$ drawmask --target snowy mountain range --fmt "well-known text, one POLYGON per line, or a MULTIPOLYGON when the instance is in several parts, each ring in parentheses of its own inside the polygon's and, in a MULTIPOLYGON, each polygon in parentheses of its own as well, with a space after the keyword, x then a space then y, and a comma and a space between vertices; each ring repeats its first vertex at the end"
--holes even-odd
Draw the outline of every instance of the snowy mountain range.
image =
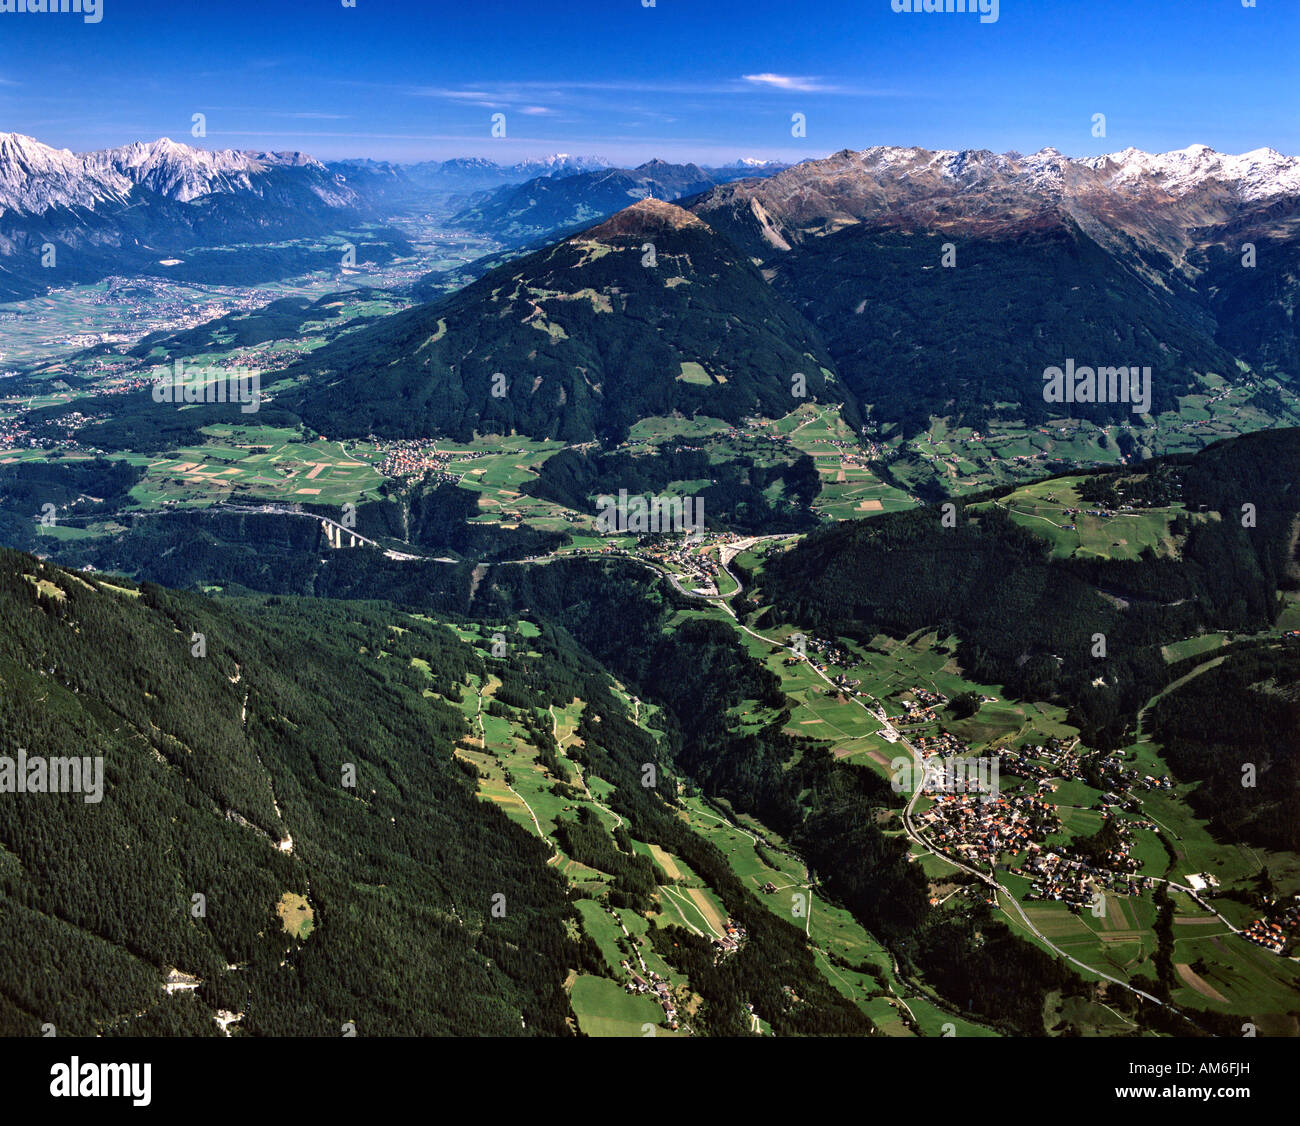
POLYGON ((302 153, 239 152, 232 150, 205 150, 178 143, 166 138, 81 154, 65 149, 56 149, 17 133, 0 134, 0 218, 10 212, 36 216, 57 208, 95 210, 105 205, 126 204, 135 188, 184 204, 209 195, 258 191, 258 180, 272 169, 301 169, 314 181, 313 188, 323 203, 332 206, 351 206, 359 202, 353 192, 334 181, 322 163, 302 153))
MULTIPOLYGON (((185 204, 209 195, 259 191, 258 179, 272 170, 297 169, 323 204, 338 207, 359 206, 369 178, 385 176, 404 179, 411 185, 455 191, 481 191, 541 178, 556 179, 614 168, 604 158, 560 153, 504 165, 477 157, 403 164, 365 159, 324 162, 302 152, 260 152, 198 148, 166 138, 84 153, 55 148, 20 133, 0 133, 0 218, 7 214, 40 215, 55 209, 95 209, 129 202, 134 188, 185 204)), ((726 173, 763 175, 787 166, 780 162, 744 158, 725 168, 726 173)))
MULTIPOLYGON (((1289 223, 1300 195, 1300 159, 1265 148, 1239 155, 1221 154, 1201 144, 1158 155, 1131 149, 1099 157, 1070 158, 1051 148, 1032 154, 875 147, 789 165, 749 158, 718 168, 650 161, 636 169, 618 169, 599 157, 560 154, 503 165, 476 156, 404 165, 370 160, 324 162, 304 153, 201 149, 166 138, 79 154, 15 133, 0 133, 0 296, 19 296, 175 259, 195 247, 280 243, 382 221, 404 209, 438 207, 461 224, 514 243, 603 218, 638 198, 680 198, 708 190, 698 213, 744 244, 750 226, 777 249, 849 224, 994 236, 1055 223, 1065 217, 1109 250, 1144 247, 1180 263, 1202 230, 1250 220, 1289 223), (57 247, 58 271, 42 268, 43 247, 57 247)), ((206 268, 191 261, 186 266, 197 280, 206 268)), ((295 269, 287 257, 266 271, 295 269)))
POLYGON ((1026 156, 1016 153, 996 154, 987 150, 935 151, 918 148, 876 147, 857 152, 845 150, 823 159, 806 161, 782 171, 760 184, 739 183, 730 189, 736 197, 756 198, 765 209, 780 213, 797 227, 805 219, 945 223, 1015 221, 1050 206, 1111 217, 1142 208, 1158 221, 1163 213, 1202 222, 1211 216, 1195 212, 1206 207, 1217 219, 1235 209, 1300 194, 1300 159, 1265 148, 1241 155, 1220 154, 1202 144, 1156 155, 1133 149, 1100 157, 1070 158, 1051 148, 1026 156))

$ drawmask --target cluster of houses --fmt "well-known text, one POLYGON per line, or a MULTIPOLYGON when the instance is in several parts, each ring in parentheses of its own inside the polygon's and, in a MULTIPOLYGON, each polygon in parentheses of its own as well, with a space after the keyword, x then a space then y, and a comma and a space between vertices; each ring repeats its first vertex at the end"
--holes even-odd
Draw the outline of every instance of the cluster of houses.
MULTIPOLYGON (((1116 804, 1121 804, 1121 799, 1133 789, 1141 789, 1147 791, 1165 791, 1172 790, 1174 785, 1172 778, 1167 775, 1156 776, 1144 774, 1134 768, 1126 768, 1118 760, 1119 752, 1115 752, 1095 764, 1102 779, 1112 793, 1107 795, 1115 800, 1116 804)), ((1137 809, 1141 806, 1134 798, 1124 803, 1126 808, 1137 809)))
MULTIPOLYGON (((816 670, 828 676, 833 686, 824 690, 827 696, 845 695, 856 696, 860 694, 861 679, 847 676, 847 670, 856 663, 856 658, 839 643, 818 638, 803 636, 802 647, 808 663, 816 670), (831 669, 841 670, 830 674, 831 669)), ((793 654, 783 658, 783 666, 788 667, 800 664, 804 658, 793 654)), ((792 646, 801 635, 796 634, 791 637, 792 646)))
POLYGON ((1028 855, 1022 864, 1008 870, 1033 880, 1027 900, 1064 902, 1072 912, 1078 913, 1092 904, 1098 891, 1107 891, 1116 895, 1135 896, 1155 885, 1151 877, 1136 875, 1137 862, 1124 851, 1106 859, 1123 866, 1123 870, 1107 867, 1099 867, 1072 855, 1064 848, 1048 849, 1036 842, 1027 849, 1028 855))
POLYGON ((1106 802, 1135 812, 1141 810, 1141 802, 1130 794, 1137 789, 1148 791, 1167 791, 1174 788, 1174 780, 1167 774, 1156 776, 1123 765, 1121 752, 1116 750, 1094 764, 1107 791, 1102 796, 1106 802))
MULTIPOLYGON (((1022 794, 985 793, 986 786, 977 774, 955 792, 936 795, 933 805, 916 819, 930 841, 953 857, 991 871, 1005 854, 1023 854, 1023 861, 1008 870, 1032 881, 1029 900, 1063 901, 1075 912, 1090 904, 1099 888, 1121 895, 1136 895, 1152 886, 1150 879, 1137 875, 1141 864, 1131 853, 1134 828, 1153 827, 1152 823, 1116 817, 1106 811, 1123 800, 1118 793, 1106 792, 1096 805, 1114 829, 1115 845, 1103 855, 1085 858, 1073 854, 1067 845, 1046 846, 1047 837, 1063 831, 1057 805, 1048 800, 1062 776, 1080 778, 1082 773, 1074 744, 1052 739, 1050 745, 1018 749, 998 748, 996 752, 999 769, 1037 782, 1036 791, 1022 794), (1052 763, 1050 770, 1036 755, 1052 763)), ((967 747, 948 732, 916 738, 916 743, 930 763, 938 756, 969 754, 967 747)))
MULTIPOLYGON (((803 638, 803 648, 812 667, 821 672, 827 672, 829 668, 848 669, 856 664, 856 658, 838 642, 815 637, 808 636, 803 638)), ((849 681, 841 676, 833 679, 842 686, 857 685, 857 681, 849 681)), ((798 658, 789 658, 784 662, 788 665, 797 663, 798 658)))
POLYGON ((108 417, 106 413, 87 414, 79 410, 72 410, 67 413, 44 423, 45 433, 37 438, 29 439, 28 445, 46 449, 60 448, 70 452, 97 452, 94 447, 84 446, 74 439, 74 433, 94 422, 100 421, 108 417))
POLYGON ((1067 516, 1076 516, 1082 514, 1095 517, 1111 518, 1116 516, 1116 512, 1108 508, 1090 509, 1085 510, 1080 508, 1067 507, 1063 509, 1063 514, 1067 516))
POLYGON ((721 536, 705 534, 702 538, 694 535, 684 537, 675 535, 648 543, 643 552, 645 556, 678 572, 681 585, 697 594, 717 594, 716 580, 720 570, 720 564, 716 558, 699 550, 701 546, 721 542, 721 536))
MULTIPOLYGON (((670 982, 655 971, 648 968, 643 957, 633 947, 639 966, 639 970, 627 959, 621 960, 620 965, 629 978, 624 987, 628 993, 653 997, 663 1009, 666 1027, 675 1031, 680 1029, 676 1005, 672 996, 670 982)), ((747 939, 747 930, 729 916, 724 923, 722 937, 714 937, 712 941, 715 951, 715 964, 723 958, 737 951, 747 939)), ((606 907, 625 935, 629 934, 615 910, 606 907)))
POLYGON ((625 987, 630 994, 650 994, 663 1008, 667 1027, 672 1030, 677 1030, 679 1026, 676 1009, 670 993, 668 981, 652 970, 646 970, 644 977, 630 966, 628 960, 622 960, 621 967, 627 971, 631 979, 625 987))
POLYGON ((931 722, 935 719, 935 709, 947 703, 948 698, 943 694, 919 688, 912 688, 909 697, 904 697, 901 702, 904 711, 898 721, 905 725, 913 725, 931 722))
POLYGON ((747 937, 747 931, 729 917, 724 924, 722 937, 713 937, 712 942, 720 957, 733 953, 738 950, 747 937))
POLYGON ((1300 895, 1292 897, 1292 902, 1280 912, 1254 921, 1240 933, 1243 937, 1277 955, 1282 955, 1289 941, 1300 929, 1300 895))
POLYGON ((968 745, 950 732, 942 731, 937 733, 915 736, 911 740, 926 758, 935 755, 965 757, 971 753, 968 745))
POLYGON ((1001 769, 1020 777, 1033 779, 1060 778, 1066 780, 1083 780, 1083 757, 1079 752, 1077 739, 1063 740, 1052 736, 1045 744, 1027 745, 1017 749, 1002 747, 997 748, 1001 769))
POLYGON ((1046 780, 1088 781, 1084 766, 1086 761, 1095 781, 1100 781, 1104 791, 1095 808, 1103 810, 1113 805, 1131 812, 1140 812, 1140 802, 1129 796, 1132 789, 1165 790, 1172 788, 1172 779, 1167 776, 1155 777, 1124 766, 1121 751, 1115 751, 1106 756, 1085 758, 1079 751, 1077 740, 1066 741, 1053 737, 1046 744, 1028 745, 1018 748, 999 747, 995 749, 1001 770, 1019 777, 1038 781, 1041 789, 1054 790, 1056 786, 1044 785, 1046 780))
POLYGON ((1281 955, 1285 947, 1288 935, 1281 925, 1264 919, 1257 919, 1246 928, 1240 932, 1242 937, 1253 943, 1266 949, 1275 954, 1281 955))
POLYGON ((991 870, 997 863, 1002 853, 1026 851, 1048 835, 1062 829, 1055 807, 1035 795, 1000 796, 989 800, 972 786, 968 787, 971 792, 936 795, 932 806, 916 818, 917 825, 924 829, 927 839, 951 855, 974 865, 983 865, 991 870))
POLYGON ((15 419, 0 420, 0 449, 14 449, 24 446, 37 446, 37 440, 31 436, 31 431, 20 419, 15 419))
MULTIPOLYGON (((982 772, 968 773, 966 784, 936 795, 932 806, 915 818, 929 841, 956 859, 992 871, 1006 854, 1021 859, 1010 871, 1033 881, 1027 899, 1065 902, 1076 913, 1092 903, 1099 889, 1118 895, 1137 895, 1153 886, 1151 879, 1138 874, 1142 864, 1132 853, 1134 830, 1157 828, 1143 813, 1136 790, 1168 790, 1174 785, 1168 776, 1154 777, 1126 764, 1121 751, 1098 757, 1081 750, 1077 740, 1052 737, 1040 744, 989 748, 996 767, 993 780, 1005 773, 1033 783, 1024 793, 1006 795, 995 783, 990 793, 982 772), (1104 855, 1083 856, 1066 844, 1047 845, 1047 838, 1062 832, 1062 822, 1052 796, 1064 780, 1099 784, 1102 792, 1093 806, 1110 826, 1113 844, 1104 855), (1117 816, 1120 810, 1137 814, 1137 818, 1117 816)), ((941 727, 929 733, 908 736, 928 763, 961 761, 972 754, 969 745, 941 727)), ((947 701, 941 694, 916 687, 903 697, 905 723, 919 724, 934 719, 933 709, 947 701)))
POLYGON ((744 431, 737 427, 733 426, 727 430, 726 437, 733 440, 741 438, 761 438, 778 447, 788 447, 792 445, 790 438, 787 434, 780 433, 775 430, 776 422, 772 420, 760 419, 751 417, 744 421, 744 431))
POLYGON ((439 482, 457 483, 459 477, 446 472, 452 454, 437 449, 434 441, 427 439, 418 439, 378 443, 384 457, 379 466, 379 472, 390 478, 419 477, 431 471, 439 482))
POLYGON ((877 443, 864 438, 861 442, 833 439, 828 443, 838 453, 841 466, 845 469, 854 469, 869 468, 872 461, 881 458, 885 449, 877 443))
POLYGON ((116 323, 124 323, 134 331, 120 335, 122 340, 136 341, 148 333, 175 332, 200 326, 224 315, 258 310, 267 304, 266 290, 256 286, 223 286, 209 298, 196 300, 192 288, 179 289, 167 278, 110 278, 100 293, 88 295, 90 304, 108 309, 116 323))
POLYGON ((919 687, 910 688, 910 696, 919 704, 931 710, 948 703, 948 697, 944 694, 919 687))
POLYGON ((1041 762, 1043 747, 1026 747, 1019 748, 1001 747, 994 748, 991 753, 998 755, 1000 771, 1022 778, 1044 782, 1049 779, 1065 776, 1070 777, 1058 768, 1049 768, 1041 762))
POLYGON ((95 394, 102 396, 122 395, 151 388, 157 377, 152 369, 141 370, 137 359, 116 358, 94 361, 86 365, 85 374, 95 380, 95 394))

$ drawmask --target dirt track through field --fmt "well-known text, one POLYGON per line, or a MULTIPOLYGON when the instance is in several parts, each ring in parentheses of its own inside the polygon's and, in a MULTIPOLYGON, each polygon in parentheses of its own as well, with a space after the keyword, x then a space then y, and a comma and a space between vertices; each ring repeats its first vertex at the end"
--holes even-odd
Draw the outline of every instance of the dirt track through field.
POLYGON ((1175 968, 1183 981, 1201 995, 1221 1003, 1228 1003, 1228 999, 1212 987, 1193 971, 1188 964, 1176 964, 1175 968))

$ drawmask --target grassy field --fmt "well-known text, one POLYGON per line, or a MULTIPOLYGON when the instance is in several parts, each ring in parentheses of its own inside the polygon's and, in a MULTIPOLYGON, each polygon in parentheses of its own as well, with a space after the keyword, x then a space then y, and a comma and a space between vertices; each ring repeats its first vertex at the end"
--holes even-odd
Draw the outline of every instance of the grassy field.
POLYGON ((356 502, 375 493, 383 480, 376 468, 378 453, 363 443, 349 448, 338 442, 303 442, 296 432, 266 427, 212 427, 205 430, 210 440, 202 445, 178 450, 171 456, 144 460, 148 473, 131 495, 145 508, 171 501, 186 505, 215 501, 259 501, 330 504, 356 502))
MULTIPOLYGON (((564 509, 560 506, 523 495, 522 486, 534 478, 545 461, 565 446, 561 442, 539 441, 521 437, 486 436, 466 444, 439 442, 435 444, 439 451, 451 456, 447 471, 460 477, 460 486, 475 493, 479 511, 478 522, 516 526, 522 523, 549 530, 564 530, 569 527, 563 519, 564 509)), ((594 527, 594 513, 584 526, 594 527)))
POLYGON ((833 405, 808 404, 770 426, 773 431, 787 436, 795 448, 811 457, 819 473, 822 489, 812 507, 824 518, 834 520, 859 519, 883 512, 895 511, 912 506, 916 502, 909 494, 884 480, 870 465, 871 458, 833 405))
POLYGON ((571 988, 570 1001, 582 1032, 592 1037, 664 1035, 674 1035, 668 1029, 660 1027, 663 1014, 658 1004, 646 996, 629 994, 613 981, 591 975, 579 975, 571 988))
POLYGON ((1188 657, 1201 655, 1222 647, 1227 643, 1226 634, 1215 632, 1177 642, 1163 646, 1161 652, 1166 663, 1175 663, 1188 657))
POLYGON ((314 913, 306 898, 299 893, 285 892, 276 906, 276 912, 286 932, 300 939, 307 939, 314 929, 314 913))
POLYGON ((1067 477, 1038 482, 1024 487, 993 503, 1007 511, 1015 522, 1052 541, 1055 558, 1093 557, 1123 560, 1136 559, 1144 549, 1151 548, 1160 557, 1173 557, 1178 549, 1170 525, 1174 518, 1186 514, 1182 505, 1117 512, 1112 516, 1090 515, 1103 509, 1098 503, 1081 500, 1077 491, 1081 478, 1067 477), (1066 513, 1067 508, 1083 511, 1066 513))
POLYGON ((1281 631, 1300 630, 1300 593, 1290 591, 1287 595, 1287 603, 1275 627, 1281 631))
POLYGON ((696 362, 683 361, 680 365, 680 371, 677 377, 679 381, 691 384, 705 386, 712 386, 714 381, 702 365, 696 362))
POLYGON ((1260 1035, 1299 1035, 1300 1029, 1294 998, 1300 990, 1300 968, 1292 960, 1278 957, 1229 934, 1226 927, 1176 923, 1173 962, 1183 986, 1172 991, 1175 1002, 1186 1007, 1236 1014, 1258 1026, 1260 1035))

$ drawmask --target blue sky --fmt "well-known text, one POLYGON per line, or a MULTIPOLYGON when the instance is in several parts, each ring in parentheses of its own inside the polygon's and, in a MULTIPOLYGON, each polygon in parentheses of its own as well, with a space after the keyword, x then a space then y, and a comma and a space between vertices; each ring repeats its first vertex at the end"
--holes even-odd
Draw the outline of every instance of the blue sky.
POLYGON ((79 151, 163 136, 212 148, 301 149, 326 158, 356 156, 408 160, 479 154, 504 162, 563 150, 631 164, 654 156, 716 163, 743 156, 797 159, 876 144, 1031 151, 1050 145, 1074 156, 1136 147, 1160 152, 1201 142, 1231 153, 1267 146, 1300 153, 1300 0, 1259 0, 1255 9, 1227 0, 1000 0, 997 23, 981 23, 978 14, 894 13, 890 0, 658 0, 649 8, 640 0, 358 0, 352 9, 335 0, 224 0, 214 3, 103 0, 103 17, 94 25, 73 14, 0 13, 0 127, 79 151), (491 137, 491 116, 506 113, 506 138, 491 137), (207 137, 191 137, 191 115, 207 116, 207 137), (793 113, 806 115, 806 138, 791 136, 793 113), (1096 113, 1106 114, 1106 138, 1091 135, 1096 113))

